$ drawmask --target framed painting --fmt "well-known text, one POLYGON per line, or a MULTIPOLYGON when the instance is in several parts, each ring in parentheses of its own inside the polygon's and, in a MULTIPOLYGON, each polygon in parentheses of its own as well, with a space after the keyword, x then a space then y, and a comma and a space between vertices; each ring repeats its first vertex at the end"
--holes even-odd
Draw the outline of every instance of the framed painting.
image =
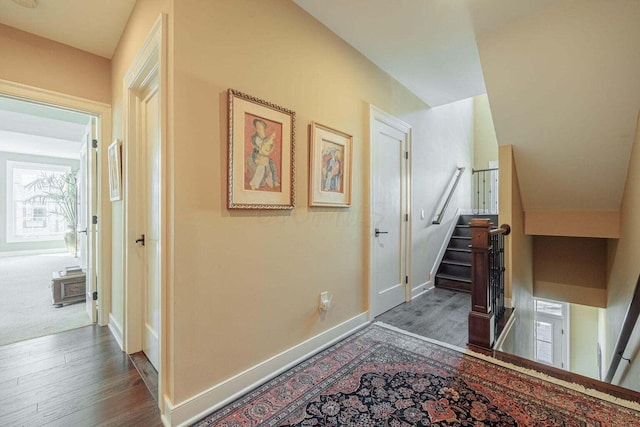
POLYGON ((295 204, 295 112, 229 88, 228 98, 228 209, 293 209, 295 204))
POLYGON ((122 145, 120 140, 116 139, 108 148, 108 163, 109 183, 110 201, 117 201, 122 199, 122 145))
POLYGON ((310 206, 351 207, 352 175, 351 171, 352 163, 352 136, 343 132, 312 122, 310 126, 310 158, 309 201, 310 206))

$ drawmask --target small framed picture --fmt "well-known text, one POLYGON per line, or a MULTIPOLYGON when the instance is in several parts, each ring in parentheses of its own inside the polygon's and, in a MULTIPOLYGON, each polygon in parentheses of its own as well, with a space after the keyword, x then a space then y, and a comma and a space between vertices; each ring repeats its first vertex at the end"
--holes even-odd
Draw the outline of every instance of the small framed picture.
POLYGON ((108 163, 109 181, 110 201, 117 201, 122 199, 122 144, 120 140, 116 139, 108 148, 108 163))
POLYGON ((293 209, 295 204, 295 112, 229 88, 228 95, 228 209, 293 209))
POLYGON ((317 123, 313 122, 310 125, 310 153, 309 206, 351 207, 352 172, 351 174, 352 158, 352 136, 345 133, 317 123))

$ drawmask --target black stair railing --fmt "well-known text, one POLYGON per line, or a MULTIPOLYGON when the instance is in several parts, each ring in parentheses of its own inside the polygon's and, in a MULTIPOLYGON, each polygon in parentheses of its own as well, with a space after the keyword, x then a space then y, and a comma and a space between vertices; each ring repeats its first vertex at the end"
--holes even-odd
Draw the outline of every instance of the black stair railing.
POLYGON ((505 312, 504 301, 504 275, 505 271, 504 256, 504 238, 511 232, 510 225, 504 224, 498 228, 492 229, 490 219, 472 219, 470 224, 471 232, 471 247, 472 255, 471 280, 472 306, 469 315, 469 344, 474 345, 488 349, 492 348, 498 333, 498 324, 505 312))
MULTIPOLYGON (((604 381, 608 383, 612 382, 627 346, 640 315, 640 275, 637 280, 634 292, 624 320, 623 325, 617 340, 611 363, 604 381)), ((630 365, 632 360, 627 359, 630 365)))
POLYGON ((498 168, 490 168, 486 169, 472 169, 473 195, 473 211, 477 214, 494 214, 498 213, 498 168))
POLYGON ((461 178, 465 170, 465 167, 457 167, 451 180, 445 192, 438 205, 437 213, 436 214, 431 223, 437 225, 441 223, 444 216, 453 196, 461 178))

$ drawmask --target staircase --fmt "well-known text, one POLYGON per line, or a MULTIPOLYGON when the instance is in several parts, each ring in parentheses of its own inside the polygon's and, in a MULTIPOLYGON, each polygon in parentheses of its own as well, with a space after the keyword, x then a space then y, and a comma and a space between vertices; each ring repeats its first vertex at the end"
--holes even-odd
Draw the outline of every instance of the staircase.
POLYGON ((498 215, 479 214, 474 215, 461 215, 449 242, 446 252, 437 272, 435 279, 435 287, 465 292, 471 292, 471 250, 469 247, 471 243, 471 234, 469 226, 471 219, 476 218, 489 218, 493 224, 497 227, 498 215))

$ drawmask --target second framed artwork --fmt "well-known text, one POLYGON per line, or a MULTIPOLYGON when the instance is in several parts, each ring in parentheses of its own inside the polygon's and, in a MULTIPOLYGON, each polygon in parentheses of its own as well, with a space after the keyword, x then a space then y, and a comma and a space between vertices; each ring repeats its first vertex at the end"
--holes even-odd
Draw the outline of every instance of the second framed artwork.
POLYGON ((345 133, 317 123, 313 122, 310 125, 310 159, 309 206, 346 207, 351 207, 352 177, 351 169, 352 163, 352 136, 345 133))

